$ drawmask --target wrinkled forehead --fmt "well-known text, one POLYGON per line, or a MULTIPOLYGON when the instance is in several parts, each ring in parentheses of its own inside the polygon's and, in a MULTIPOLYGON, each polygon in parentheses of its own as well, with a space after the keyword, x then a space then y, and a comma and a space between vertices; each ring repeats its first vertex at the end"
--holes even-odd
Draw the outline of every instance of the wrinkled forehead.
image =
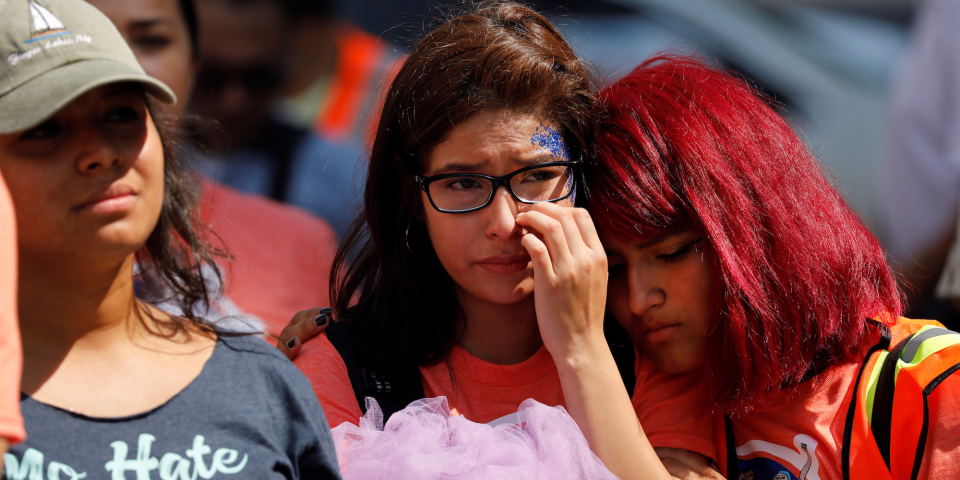
POLYGON ((472 172, 490 169, 501 170, 505 168, 514 169, 555 161, 566 161, 571 159, 567 143, 556 125, 536 114, 506 110, 494 110, 475 114, 451 129, 443 140, 434 147, 427 156, 422 167, 423 175, 459 172, 472 172))

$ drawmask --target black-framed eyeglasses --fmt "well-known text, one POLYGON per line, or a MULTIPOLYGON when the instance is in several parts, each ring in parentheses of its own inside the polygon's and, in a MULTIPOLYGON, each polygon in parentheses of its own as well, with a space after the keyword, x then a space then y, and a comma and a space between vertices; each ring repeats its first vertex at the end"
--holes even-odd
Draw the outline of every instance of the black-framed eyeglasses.
POLYGON ((499 177, 475 173, 451 173, 424 177, 417 175, 415 178, 435 209, 445 213, 465 213, 481 209, 490 204, 498 187, 504 186, 514 199, 522 203, 555 202, 571 197, 576 189, 576 180, 575 169, 580 163, 575 161, 558 161, 529 166, 499 177))

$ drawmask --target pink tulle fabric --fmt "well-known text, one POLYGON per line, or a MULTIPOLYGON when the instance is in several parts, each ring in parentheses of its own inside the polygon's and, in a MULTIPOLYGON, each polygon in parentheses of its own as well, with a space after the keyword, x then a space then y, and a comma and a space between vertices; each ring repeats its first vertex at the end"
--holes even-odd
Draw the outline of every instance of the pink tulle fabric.
POLYGON ((394 414, 384 427, 382 412, 374 399, 367 398, 367 412, 358 426, 345 423, 331 430, 344 480, 408 480, 539 479, 547 480, 602 479, 617 479, 590 449, 579 428, 563 407, 550 407, 530 399, 523 402, 518 411, 518 423, 503 424, 493 427, 451 415, 445 396, 413 402, 403 410, 394 414))

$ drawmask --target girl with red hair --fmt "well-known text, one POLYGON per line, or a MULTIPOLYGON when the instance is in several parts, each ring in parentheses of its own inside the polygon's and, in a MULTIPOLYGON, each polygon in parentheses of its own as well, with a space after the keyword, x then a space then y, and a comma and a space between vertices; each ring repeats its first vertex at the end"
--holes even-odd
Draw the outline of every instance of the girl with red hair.
MULTIPOLYGON (((589 208, 609 258, 608 308, 644 354, 641 364, 666 373, 700 376, 716 414, 697 433, 713 439, 717 452, 708 452, 728 477, 771 478, 786 473, 789 478, 938 478, 956 473, 960 446, 958 377, 951 374, 960 367, 956 336, 938 324, 901 318, 901 295, 880 244, 825 176, 821 165, 786 121, 742 80, 690 58, 669 55, 653 58, 600 93, 605 110, 597 139, 597 163, 586 175, 592 196, 589 208)), ((683 452, 663 450, 664 463, 675 476, 716 475, 683 452)), ((689 418, 689 412, 660 411, 660 417, 689 418)), ((639 414, 650 416, 639 394, 634 400, 639 414)))

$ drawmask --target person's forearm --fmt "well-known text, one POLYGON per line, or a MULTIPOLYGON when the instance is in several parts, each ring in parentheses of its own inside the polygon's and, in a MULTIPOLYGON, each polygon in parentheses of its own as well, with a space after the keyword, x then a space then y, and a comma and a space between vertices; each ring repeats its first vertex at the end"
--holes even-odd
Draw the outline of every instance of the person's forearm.
POLYGON ((8 450, 9 442, 5 437, 0 437, 0 472, 2 472, 4 467, 4 463, 3 459, 4 455, 8 450))
POLYGON ((612 355, 605 343, 592 346, 585 346, 576 353, 571 352, 562 360, 557 358, 557 366, 568 412, 577 423, 594 453, 602 460, 609 470, 623 480, 638 478, 651 479, 671 479, 642 430, 612 355))

